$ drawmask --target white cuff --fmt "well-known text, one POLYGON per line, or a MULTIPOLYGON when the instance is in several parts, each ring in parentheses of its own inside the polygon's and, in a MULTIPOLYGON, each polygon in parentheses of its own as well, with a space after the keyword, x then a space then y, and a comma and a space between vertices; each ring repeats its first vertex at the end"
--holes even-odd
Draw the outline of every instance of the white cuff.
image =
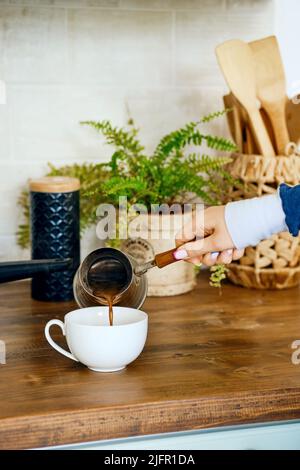
POLYGON ((236 248, 241 249, 250 246, 256 246, 260 241, 268 238, 275 233, 289 230, 285 222, 285 214, 282 208, 281 198, 276 191, 276 194, 228 203, 225 208, 225 221, 233 242, 236 248))

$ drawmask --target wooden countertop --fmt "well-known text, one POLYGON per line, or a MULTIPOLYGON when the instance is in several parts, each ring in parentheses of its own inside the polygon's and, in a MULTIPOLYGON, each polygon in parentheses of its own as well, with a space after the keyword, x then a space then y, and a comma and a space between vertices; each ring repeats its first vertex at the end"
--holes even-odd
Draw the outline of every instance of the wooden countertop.
MULTIPOLYGON (((221 297, 216 289, 208 287, 207 273, 201 273, 198 286, 192 293, 176 297, 147 299, 143 309, 149 314, 149 334, 145 350, 138 360, 121 372, 109 374, 95 373, 57 353, 46 342, 43 332, 46 322, 52 318, 61 318, 74 307, 74 303, 44 303, 31 300, 28 281, 0 285, 0 339, 7 343, 7 365, 0 365, 0 448, 28 448, 155 433, 178 431, 224 425, 300 418, 300 367, 291 363, 291 343, 300 337, 300 290, 272 291, 256 291, 225 285, 221 297)), ((64 341, 54 326, 54 337, 64 341)))

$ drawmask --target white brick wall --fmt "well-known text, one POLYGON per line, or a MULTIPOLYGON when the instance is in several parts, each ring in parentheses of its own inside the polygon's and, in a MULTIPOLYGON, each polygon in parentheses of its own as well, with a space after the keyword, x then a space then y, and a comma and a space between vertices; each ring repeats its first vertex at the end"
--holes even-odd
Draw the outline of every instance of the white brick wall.
MULTIPOLYGON (((102 145, 91 130, 78 126, 81 119, 99 119, 108 118, 120 125, 126 122, 128 108, 141 129, 141 135, 150 149, 163 133, 203 114, 222 108, 221 98, 226 88, 215 59, 214 48, 220 42, 233 37, 249 40, 271 34, 274 27, 274 8, 271 0, 0 0, 0 79, 5 80, 7 87, 7 105, 0 105, 0 259, 24 256, 16 246, 15 235, 19 214, 15 204, 20 190, 26 184, 27 178, 43 174, 49 161, 59 164, 64 162, 104 159, 110 150, 102 145)), ((213 130, 222 134, 227 134, 225 121, 218 121, 213 130)))

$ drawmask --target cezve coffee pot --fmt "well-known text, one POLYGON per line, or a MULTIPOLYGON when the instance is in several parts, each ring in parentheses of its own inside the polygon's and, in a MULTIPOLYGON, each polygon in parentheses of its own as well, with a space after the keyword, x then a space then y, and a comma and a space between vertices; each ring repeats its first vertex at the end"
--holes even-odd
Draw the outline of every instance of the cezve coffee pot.
POLYGON ((89 254, 83 261, 78 269, 74 279, 74 296, 77 303, 80 307, 87 307, 101 304, 106 306, 107 302, 107 293, 110 289, 111 285, 118 286, 118 294, 114 300, 114 304, 121 306, 136 308, 140 308, 145 300, 147 293, 147 278, 145 274, 148 269, 156 266, 161 268, 177 261, 173 255, 176 250, 175 248, 166 252, 156 255, 152 261, 140 266, 135 258, 116 249, 112 248, 100 248, 89 254))

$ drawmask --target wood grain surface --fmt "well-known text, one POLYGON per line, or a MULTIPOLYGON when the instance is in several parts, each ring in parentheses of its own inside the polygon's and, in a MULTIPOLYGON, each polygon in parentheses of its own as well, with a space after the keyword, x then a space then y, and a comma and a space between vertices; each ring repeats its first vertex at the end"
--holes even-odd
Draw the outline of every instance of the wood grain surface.
MULTIPOLYGON (((7 363, 0 366, 0 448, 29 448, 156 433, 196 429, 224 425, 300 418, 300 367, 291 363, 291 343, 300 337, 300 289, 281 291, 254 291, 225 284, 221 296, 218 290, 208 286, 207 273, 201 273, 197 287, 192 293, 174 297, 147 299, 143 309, 149 314, 149 333, 146 347, 142 355, 124 371, 110 374, 95 373, 57 353, 46 342, 43 332, 46 322, 52 318, 62 319, 66 313, 75 307, 74 303, 51 303, 32 301, 28 281, 0 285, 0 339, 6 341, 7 363)), ((64 346, 64 340, 53 326, 53 336, 64 346)))

